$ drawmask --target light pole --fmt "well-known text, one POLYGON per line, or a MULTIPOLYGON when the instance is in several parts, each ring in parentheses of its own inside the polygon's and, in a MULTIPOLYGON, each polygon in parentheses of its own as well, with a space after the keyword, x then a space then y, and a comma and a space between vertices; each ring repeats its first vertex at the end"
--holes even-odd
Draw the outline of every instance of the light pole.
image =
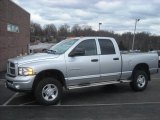
POLYGON ((132 45, 132 50, 134 50, 135 37, 136 28, 138 20, 139 22, 140 20, 141 19, 136 19, 135 21, 135 25, 133 38, 132 45))
POLYGON ((99 23, 99 32, 100 30, 100 25, 102 25, 102 23, 99 23))

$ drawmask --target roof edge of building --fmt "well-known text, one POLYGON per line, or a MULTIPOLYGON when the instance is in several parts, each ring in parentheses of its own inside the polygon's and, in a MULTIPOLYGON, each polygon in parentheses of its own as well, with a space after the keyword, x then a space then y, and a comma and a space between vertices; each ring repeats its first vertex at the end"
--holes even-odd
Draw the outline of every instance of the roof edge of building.
POLYGON ((26 12, 26 13, 30 15, 30 13, 26 10, 17 4, 12 0, 9 0, 9 2, 11 2, 22 10, 26 12))

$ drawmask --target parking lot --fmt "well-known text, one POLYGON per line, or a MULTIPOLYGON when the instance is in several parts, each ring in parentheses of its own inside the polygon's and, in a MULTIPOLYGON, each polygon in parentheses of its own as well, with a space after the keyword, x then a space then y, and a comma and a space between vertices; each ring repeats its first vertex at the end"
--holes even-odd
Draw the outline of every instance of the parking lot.
POLYGON ((152 81, 148 85, 147 89, 142 92, 136 92, 132 91, 128 84, 121 84, 96 87, 82 89, 78 89, 64 92, 63 98, 58 105, 54 106, 42 106, 37 103, 31 93, 19 93, 13 92, 5 88, 4 82, 4 78, 1 78, 0 83, 0 117, 2 120, 9 119, 17 119, 16 115, 20 119, 26 118, 27 119, 43 119, 47 117, 47 119, 53 119, 57 120, 70 119, 70 120, 75 119, 91 120, 96 119, 119 119, 117 120, 126 119, 131 120, 135 119, 141 120, 145 119, 149 120, 152 119, 160 120, 160 113, 159 115, 160 108, 160 73, 152 76, 152 81))

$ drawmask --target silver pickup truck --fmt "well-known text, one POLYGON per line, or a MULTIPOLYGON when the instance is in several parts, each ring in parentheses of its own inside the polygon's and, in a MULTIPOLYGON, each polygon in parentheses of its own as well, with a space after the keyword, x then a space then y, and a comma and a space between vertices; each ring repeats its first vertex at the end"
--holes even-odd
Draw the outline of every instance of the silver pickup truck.
POLYGON ((118 46, 114 38, 106 37, 77 37, 75 38, 67 39, 62 41, 49 49, 44 53, 40 53, 19 57, 14 58, 8 60, 7 68, 6 81, 6 85, 9 89, 17 91, 30 91, 34 92, 36 98, 39 103, 46 105, 55 104, 61 99, 64 88, 65 90, 88 87, 120 83, 125 82, 129 82, 132 89, 136 91, 140 91, 144 90, 147 86, 149 80, 151 80, 150 75, 158 72, 158 53, 133 53, 121 54, 118 46))

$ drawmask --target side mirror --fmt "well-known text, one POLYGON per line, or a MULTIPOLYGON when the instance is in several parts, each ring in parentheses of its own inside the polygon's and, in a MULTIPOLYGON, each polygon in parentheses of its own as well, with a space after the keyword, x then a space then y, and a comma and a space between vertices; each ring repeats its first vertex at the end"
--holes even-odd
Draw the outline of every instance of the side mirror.
POLYGON ((80 56, 86 55, 85 54, 85 50, 82 48, 77 48, 73 50, 69 55, 69 57, 80 56))

